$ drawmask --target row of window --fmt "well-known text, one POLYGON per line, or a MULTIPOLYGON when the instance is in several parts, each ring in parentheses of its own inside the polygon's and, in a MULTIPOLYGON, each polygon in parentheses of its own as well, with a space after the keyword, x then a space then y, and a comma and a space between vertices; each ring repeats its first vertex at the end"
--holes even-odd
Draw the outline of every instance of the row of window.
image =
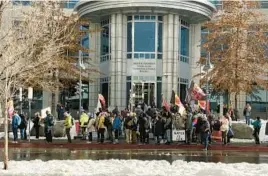
MULTIPOLYGON (((66 1, 61 1, 62 4, 64 8, 73 9, 78 2, 80 0, 64 0, 66 1)), ((16 0, 15 0, 12 1, 13 5, 20 5, 27 6, 31 5, 33 1, 16 0)))
POLYGON ((148 15, 135 15, 133 16, 128 16, 127 19, 128 21, 132 21, 134 18, 134 21, 146 20, 144 21, 149 20, 155 21, 157 19, 159 21, 163 21, 163 17, 162 16, 148 15))

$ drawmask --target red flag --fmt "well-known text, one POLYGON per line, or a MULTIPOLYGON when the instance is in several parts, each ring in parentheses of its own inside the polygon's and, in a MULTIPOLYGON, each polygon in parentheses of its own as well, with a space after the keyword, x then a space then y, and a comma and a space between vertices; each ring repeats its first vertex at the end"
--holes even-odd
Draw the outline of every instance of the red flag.
POLYGON ((162 94, 162 105, 167 109, 165 110, 170 111, 170 107, 168 103, 164 97, 163 96, 162 94))
POLYGON ((105 106, 106 101, 105 103, 105 97, 104 99, 103 95, 99 94, 98 97, 98 98, 103 106, 104 104, 105 106))
POLYGON ((206 96, 206 95, 203 91, 196 83, 192 82, 191 85, 190 90, 189 88, 190 98, 192 100, 204 100, 206 96))

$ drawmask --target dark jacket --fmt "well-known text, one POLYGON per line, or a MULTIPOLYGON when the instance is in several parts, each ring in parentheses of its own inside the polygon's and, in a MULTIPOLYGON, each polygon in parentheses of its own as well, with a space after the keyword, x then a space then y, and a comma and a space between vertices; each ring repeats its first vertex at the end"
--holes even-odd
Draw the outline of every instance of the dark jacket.
POLYGON ((159 118, 155 119, 155 124, 154 135, 157 136, 162 136, 164 133, 164 127, 163 123, 164 123, 162 119, 163 118, 157 117, 159 118))

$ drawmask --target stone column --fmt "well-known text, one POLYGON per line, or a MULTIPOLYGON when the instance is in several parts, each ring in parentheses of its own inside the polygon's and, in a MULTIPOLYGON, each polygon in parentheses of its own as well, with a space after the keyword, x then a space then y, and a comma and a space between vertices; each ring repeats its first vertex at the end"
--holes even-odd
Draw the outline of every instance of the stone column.
POLYGON ((179 15, 169 14, 165 16, 164 15, 163 24, 163 75, 162 88, 164 96, 169 102, 171 96, 172 90, 173 88, 176 92, 177 87, 178 69, 177 71, 178 57, 178 39, 179 19, 179 15))
POLYGON ((121 109, 125 106, 126 82, 126 29, 126 25, 127 21, 126 16, 121 13, 116 13, 111 15, 111 59, 109 68, 111 79, 111 101, 110 108, 113 109, 116 105, 120 109, 121 109))
POLYGON ((200 48, 201 42, 201 24, 191 24, 190 27, 190 58, 189 62, 190 66, 190 74, 191 72, 190 78, 195 81, 195 82, 199 84, 200 80, 201 77, 198 77, 192 78, 196 75, 200 73, 201 73, 201 68, 197 63, 199 60, 201 56, 201 46, 200 48))
MULTIPOLYGON (((95 63, 96 67, 95 69, 97 70, 99 69, 100 59, 100 44, 101 46, 100 39, 100 34, 99 30, 100 26, 99 24, 91 24, 90 27, 93 30, 98 31, 89 35, 90 47, 94 52, 90 53, 89 54, 89 58, 91 58, 94 65, 95 63)), ((91 80, 94 82, 90 83, 89 84, 89 112, 94 112, 96 107, 97 107, 97 103, 100 86, 100 81, 99 76, 92 73, 92 74, 89 75, 89 80, 91 80)), ((89 65, 90 68, 94 67, 91 65, 89 65)))

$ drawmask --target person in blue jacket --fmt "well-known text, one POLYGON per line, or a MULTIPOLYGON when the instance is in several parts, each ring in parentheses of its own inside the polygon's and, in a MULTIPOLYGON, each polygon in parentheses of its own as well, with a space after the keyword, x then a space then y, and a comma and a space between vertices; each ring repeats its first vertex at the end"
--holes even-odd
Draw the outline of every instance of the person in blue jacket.
POLYGON ((260 144, 259 137, 259 135, 262 123, 261 125, 261 122, 260 117, 257 117, 255 121, 251 121, 251 125, 253 125, 254 130, 253 135, 255 139, 255 143, 258 144, 260 144))
POLYGON ((14 137, 14 142, 17 142, 18 136, 18 129, 21 123, 21 119, 19 115, 18 115, 16 111, 14 111, 12 118, 12 129, 14 137))
POLYGON ((114 143, 117 144, 119 143, 118 138, 119 138, 119 134, 121 127, 121 120, 119 116, 120 115, 116 115, 113 121, 113 130, 115 135, 115 139, 114 143))

